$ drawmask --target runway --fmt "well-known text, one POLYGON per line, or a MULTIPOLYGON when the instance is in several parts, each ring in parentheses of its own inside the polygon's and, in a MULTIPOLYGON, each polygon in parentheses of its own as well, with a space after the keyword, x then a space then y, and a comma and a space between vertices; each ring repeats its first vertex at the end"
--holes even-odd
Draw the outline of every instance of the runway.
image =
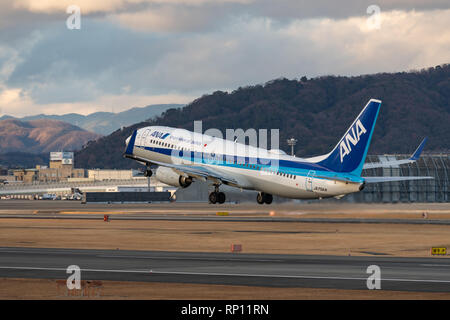
MULTIPOLYGON (((411 219, 407 220, 403 219, 367 219, 337 218, 333 219, 327 218, 282 218, 260 217, 223 217, 219 216, 215 217, 209 216, 179 216, 157 215, 145 216, 127 215, 125 216, 110 216, 108 220, 147 221, 176 221, 233 222, 284 222, 291 223, 295 222, 308 223, 332 223, 337 224, 346 223, 357 224, 361 223, 370 224, 403 224, 426 225, 450 225, 450 220, 429 220, 411 219)), ((59 214, 19 215, 20 214, 12 215, 10 214, 6 215, 0 215, 0 219, 34 219, 79 220, 100 220, 104 218, 104 214, 72 214, 64 216, 59 214)))
POLYGON ((333 205, 301 204, 275 204, 271 206, 257 206, 253 204, 235 204, 213 205, 206 203, 143 203, 107 204, 101 203, 85 204, 75 201, 59 201, 1 200, 0 205, 0 219, 48 219, 69 220, 73 219, 92 220, 103 219, 104 215, 109 215, 109 220, 140 221, 200 221, 223 222, 283 222, 318 223, 387 224, 444 225, 450 225, 450 208, 442 204, 434 204, 434 209, 427 208, 426 211, 432 212, 432 218, 424 219, 420 217, 420 213, 425 210, 419 205, 412 205, 396 209, 380 207, 379 211, 386 210, 388 214, 371 214, 370 210, 378 210, 367 206, 358 208, 358 205, 339 204, 333 205), (217 215, 218 212, 225 212, 227 215, 217 215), (364 214, 369 210, 369 214, 364 214), (270 215, 271 211, 274 215, 270 215))
POLYGON ((379 265, 381 272, 381 290, 433 292, 450 292, 450 259, 428 258, 367 257, 312 255, 237 254, 233 253, 177 252, 112 250, 84 250, 40 248, 0 248, 0 278, 11 278, 67 279, 66 268, 71 265, 80 266, 82 280, 100 280, 189 283, 279 287, 297 287, 347 289, 367 289, 367 280, 370 275, 366 269, 371 265, 379 265))

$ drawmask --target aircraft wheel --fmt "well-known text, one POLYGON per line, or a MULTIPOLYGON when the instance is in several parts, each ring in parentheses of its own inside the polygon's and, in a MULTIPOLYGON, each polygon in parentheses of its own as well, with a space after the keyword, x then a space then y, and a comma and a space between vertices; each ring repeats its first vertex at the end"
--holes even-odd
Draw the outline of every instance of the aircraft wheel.
POLYGON ((226 198, 225 194, 223 192, 219 192, 217 195, 217 202, 221 204, 223 204, 225 202, 226 198))
POLYGON ((153 173, 151 169, 147 169, 144 174, 145 177, 151 177, 153 173))
POLYGON ((263 193, 258 193, 257 198, 257 203, 260 204, 264 204, 264 197, 263 193))
POLYGON ((216 204, 217 200, 218 200, 218 196, 216 192, 211 192, 209 195, 209 202, 212 204, 216 204))
POLYGON ((273 196, 270 194, 264 194, 264 202, 267 204, 271 204, 273 200, 273 196))

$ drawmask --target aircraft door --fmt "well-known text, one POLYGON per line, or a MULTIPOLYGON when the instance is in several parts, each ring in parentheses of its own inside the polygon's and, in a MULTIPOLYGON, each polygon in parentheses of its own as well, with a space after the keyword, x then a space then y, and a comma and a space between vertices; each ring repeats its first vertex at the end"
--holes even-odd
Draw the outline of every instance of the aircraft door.
POLYGON ((149 134, 151 130, 149 129, 147 129, 142 133, 141 138, 139 142, 139 145, 144 146, 146 145, 146 139, 149 134))
POLYGON ((313 177, 315 176, 316 172, 317 171, 311 170, 310 170, 306 178, 306 185, 305 187, 306 191, 313 191, 313 177))

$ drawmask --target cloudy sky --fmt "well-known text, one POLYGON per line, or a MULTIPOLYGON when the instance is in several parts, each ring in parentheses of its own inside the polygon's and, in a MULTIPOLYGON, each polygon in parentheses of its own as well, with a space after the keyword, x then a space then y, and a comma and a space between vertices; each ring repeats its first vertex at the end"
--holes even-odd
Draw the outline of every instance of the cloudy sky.
POLYGON ((73 112, 85 114, 101 110, 118 112, 132 107, 160 103, 187 103, 204 94, 219 90, 231 90, 243 86, 264 83, 278 77, 296 78, 326 75, 357 75, 370 73, 404 71, 428 67, 450 62, 450 0, 344 0, 340 1, 306 0, 40 0, 0 0, 0 114, 19 116, 41 113, 58 114, 73 112), (76 26, 77 16, 67 10, 72 4, 80 8, 80 29, 69 29, 67 25, 76 26))

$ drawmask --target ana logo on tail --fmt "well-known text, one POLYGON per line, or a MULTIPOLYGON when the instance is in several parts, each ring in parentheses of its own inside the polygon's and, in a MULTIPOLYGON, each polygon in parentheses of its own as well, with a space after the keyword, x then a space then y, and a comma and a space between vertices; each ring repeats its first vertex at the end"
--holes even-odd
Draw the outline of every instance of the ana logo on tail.
POLYGON ((343 158, 347 155, 349 155, 352 150, 351 145, 356 146, 360 140, 361 135, 362 135, 367 132, 365 128, 362 124, 360 120, 358 119, 355 125, 355 126, 352 127, 351 131, 348 132, 344 138, 340 143, 340 160, 341 164, 343 162, 343 158), (356 131, 355 133, 355 129, 356 127, 356 131))

